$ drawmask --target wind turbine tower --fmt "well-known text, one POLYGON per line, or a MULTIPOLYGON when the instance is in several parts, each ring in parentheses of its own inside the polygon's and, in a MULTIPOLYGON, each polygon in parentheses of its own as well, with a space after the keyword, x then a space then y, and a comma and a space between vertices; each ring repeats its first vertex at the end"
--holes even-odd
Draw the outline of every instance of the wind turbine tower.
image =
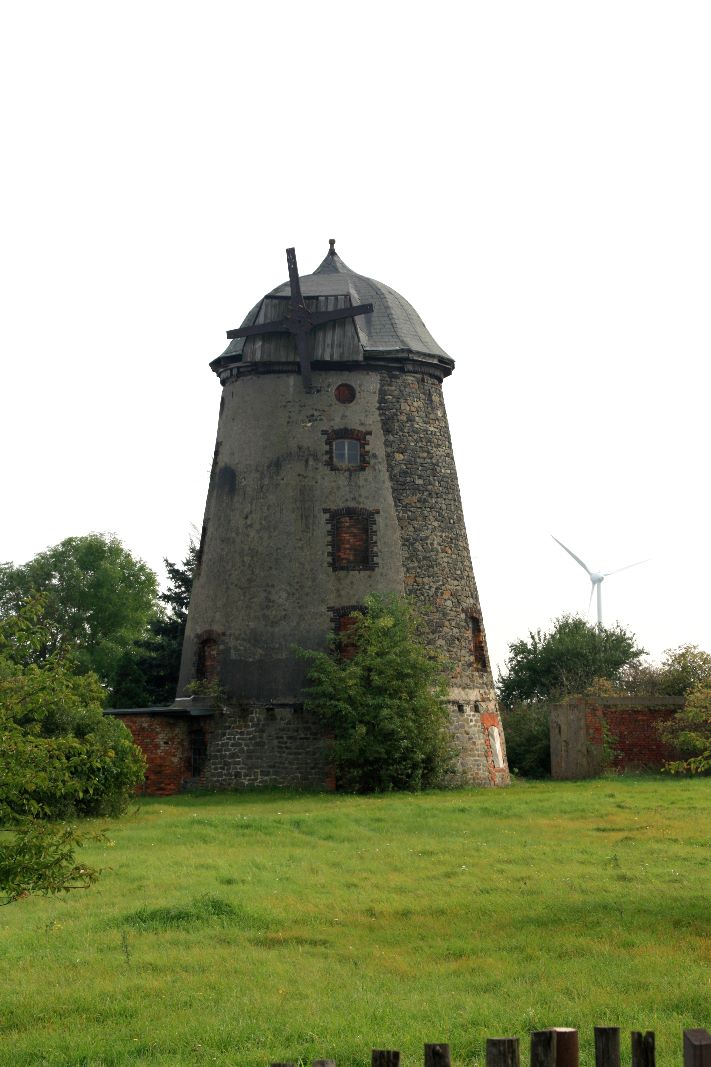
POLYGON ((601 573, 593 571, 570 549, 561 542, 553 535, 551 535, 558 544, 585 570, 591 581, 591 589, 588 610, 590 605, 594 591, 596 593, 597 609, 597 621, 598 627, 602 628, 603 624, 602 619, 602 607, 601 588, 603 580, 607 577, 611 575, 638 565, 648 560, 638 561, 634 563, 612 571, 601 573))

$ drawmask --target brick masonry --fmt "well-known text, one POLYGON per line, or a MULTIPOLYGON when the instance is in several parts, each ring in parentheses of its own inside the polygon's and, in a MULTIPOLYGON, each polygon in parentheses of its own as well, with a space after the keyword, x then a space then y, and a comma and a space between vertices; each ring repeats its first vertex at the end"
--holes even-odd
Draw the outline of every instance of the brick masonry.
POLYGON ((189 722, 185 716, 170 714, 166 712, 137 711, 133 712, 115 712, 111 713, 121 720, 131 732, 134 742, 143 752, 147 761, 147 771, 145 781, 138 790, 148 795, 164 796, 176 794, 184 789, 191 778, 192 762, 189 722))
POLYGON ((554 778, 565 779, 594 777, 606 767, 619 771, 658 770, 676 754, 659 737, 659 724, 669 721, 683 705, 683 698, 663 698, 622 698, 603 701, 578 701, 552 706, 550 718, 551 753, 551 773, 554 778))

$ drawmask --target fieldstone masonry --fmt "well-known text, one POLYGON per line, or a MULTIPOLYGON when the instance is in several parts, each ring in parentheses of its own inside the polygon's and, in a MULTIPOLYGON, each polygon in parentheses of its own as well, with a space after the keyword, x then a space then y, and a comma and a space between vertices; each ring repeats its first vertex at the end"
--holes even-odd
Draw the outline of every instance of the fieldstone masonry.
POLYGON ((243 326, 262 331, 234 339, 212 366, 223 388, 213 466, 183 651, 178 700, 189 732, 188 691, 194 679, 218 687, 222 695, 204 727, 205 756, 199 783, 216 788, 267 786, 333 786, 328 735, 302 707, 305 666, 293 646, 326 649, 329 630, 347 630, 349 613, 371 593, 407 595, 420 607, 428 640, 447 662, 451 732, 457 754, 454 781, 495 787, 508 782, 505 747, 488 660, 482 615, 472 569, 441 385, 454 361, 438 346, 413 308, 390 288, 349 270, 332 249, 317 271, 299 279, 308 311, 318 315, 371 303, 374 311, 320 326, 312 331, 311 387, 301 374, 294 338, 260 329, 284 316, 289 287, 279 286, 250 312, 243 326))

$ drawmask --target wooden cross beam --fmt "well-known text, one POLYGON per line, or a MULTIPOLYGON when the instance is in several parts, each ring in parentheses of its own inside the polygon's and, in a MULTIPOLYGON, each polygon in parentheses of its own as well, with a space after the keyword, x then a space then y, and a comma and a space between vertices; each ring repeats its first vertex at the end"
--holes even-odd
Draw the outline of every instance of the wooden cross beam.
POLYGON ((373 312, 372 303, 363 304, 352 307, 320 312, 307 310, 301 290, 296 258, 295 249, 289 247, 286 251, 290 286, 290 299, 285 318, 279 320, 228 331, 227 338, 231 339, 271 333, 287 332, 292 334, 295 339, 304 390, 308 392, 312 391, 311 366, 313 347, 312 330, 327 323, 341 319, 373 312))

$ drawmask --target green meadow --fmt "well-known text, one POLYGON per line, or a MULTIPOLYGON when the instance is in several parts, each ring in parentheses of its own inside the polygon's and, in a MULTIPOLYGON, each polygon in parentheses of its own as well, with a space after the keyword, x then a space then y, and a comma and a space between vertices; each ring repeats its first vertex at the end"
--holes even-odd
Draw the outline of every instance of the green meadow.
POLYGON ((583 1066, 593 1065, 593 1025, 656 1030, 659 1065, 681 1064, 681 1031, 689 1026, 711 1027, 711 781, 629 777, 581 783, 516 783, 509 789, 359 797, 285 793, 212 795, 143 800, 123 819, 96 824, 107 836, 85 848, 83 859, 104 869, 96 887, 60 898, 30 898, 0 909, 0 1065, 229 1064, 266 1067, 271 1061, 334 1058, 340 1067, 368 1063, 371 1047, 401 1048, 405 1065, 421 1063, 423 1042, 449 1041, 454 1064, 482 1064, 485 1037, 516 1035, 553 1025, 580 1027, 583 1066))

